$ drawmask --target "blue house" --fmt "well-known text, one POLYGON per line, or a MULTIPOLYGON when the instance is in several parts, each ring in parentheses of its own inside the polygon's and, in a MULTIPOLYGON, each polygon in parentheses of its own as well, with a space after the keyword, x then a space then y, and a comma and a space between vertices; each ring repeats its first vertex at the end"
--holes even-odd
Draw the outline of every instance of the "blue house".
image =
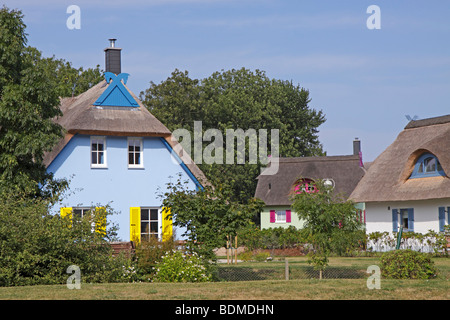
MULTIPOLYGON (((65 178, 70 180, 70 192, 54 210, 60 211, 61 215, 75 215, 82 216, 89 210, 93 210, 100 204, 108 204, 118 213, 107 217, 119 227, 118 234, 120 240, 138 242, 151 237, 166 238, 173 234, 172 221, 165 217, 170 213, 170 209, 162 208, 162 198, 158 196, 165 192, 167 182, 176 180, 180 174, 182 179, 189 181, 189 189, 201 189, 207 179, 192 161, 182 162, 180 154, 182 150, 167 128, 147 110, 141 102, 126 86, 128 74, 121 73, 120 48, 115 48, 113 39, 110 47, 105 49, 106 61, 105 80, 76 97, 62 99, 60 107, 64 115, 54 120, 66 130, 65 136, 44 159, 48 171, 53 173, 55 178, 65 178)), ((179 237, 184 231, 179 229, 174 235, 179 237)))

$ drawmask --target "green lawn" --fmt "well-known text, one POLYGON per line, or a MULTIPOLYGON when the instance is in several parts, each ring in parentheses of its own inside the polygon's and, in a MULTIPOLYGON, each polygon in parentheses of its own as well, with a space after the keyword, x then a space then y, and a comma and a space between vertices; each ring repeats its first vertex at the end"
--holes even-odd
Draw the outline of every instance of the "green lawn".
MULTIPOLYGON (((396 299, 433 300, 449 300, 450 258, 434 258, 435 263, 441 275, 436 279, 430 280, 391 280, 381 279, 381 288, 369 290, 366 284, 366 278, 354 279, 310 279, 270 280, 200 283, 130 283, 108 284, 92 284, 82 283, 80 290, 70 290, 64 285, 17 287, 0 288, 0 299, 49 299, 53 300, 60 299, 69 300, 73 299, 92 300, 138 299, 183 300, 193 299, 198 300, 233 300, 237 299, 248 300, 269 300, 304 299, 327 300, 339 299, 350 300, 374 300, 381 299, 392 300, 396 299)), ((366 269, 368 265, 378 264, 378 258, 331 258, 329 266, 354 267, 366 269)), ((285 264, 281 261, 274 262, 246 263, 239 264, 233 268, 245 267, 260 268, 279 268, 285 264)), ((289 258, 289 265, 306 264, 306 258, 289 258)))

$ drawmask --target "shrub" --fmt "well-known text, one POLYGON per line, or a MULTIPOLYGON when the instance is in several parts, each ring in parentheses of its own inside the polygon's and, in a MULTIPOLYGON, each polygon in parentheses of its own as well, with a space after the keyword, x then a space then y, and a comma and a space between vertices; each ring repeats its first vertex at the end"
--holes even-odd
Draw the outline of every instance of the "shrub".
POLYGON ((179 251, 174 250, 167 252, 157 264, 155 268, 156 272, 153 279, 158 282, 203 282, 212 281, 212 276, 208 269, 208 266, 204 266, 202 257, 194 253, 191 255, 186 255, 179 251))
POLYGON ((152 277, 155 271, 155 267, 157 263, 161 261, 163 257, 167 252, 171 251, 175 248, 175 244, 172 239, 162 242, 155 238, 151 238, 147 241, 143 241, 139 243, 136 247, 135 253, 137 274, 143 279, 141 280, 147 280, 152 277))
MULTIPOLYGON (((81 278, 83 282, 105 282, 116 281, 121 272, 121 266, 118 260, 112 258, 112 252, 108 239, 115 236, 115 231, 109 227, 102 233, 91 231, 91 223, 87 218, 73 224, 68 217, 62 218, 58 215, 53 215, 48 212, 48 202, 36 199, 2 196, 0 198, 0 286, 32 285, 43 284, 65 284, 69 275, 65 272, 70 265, 77 265, 81 271, 81 278)), ((110 214, 111 210, 107 205, 106 214, 110 214)))
POLYGON ((381 257, 381 272, 383 277, 393 279, 429 279, 437 276, 437 271, 432 260, 427 254, 407 249, 405 250, 396 250, 383 253, 381 257))
POLYGON ((262 262, 260 261, 265 261, 270 257, 270 253, 266 252, 259 252, 254 255, 254 259, 257 261, 262 262))

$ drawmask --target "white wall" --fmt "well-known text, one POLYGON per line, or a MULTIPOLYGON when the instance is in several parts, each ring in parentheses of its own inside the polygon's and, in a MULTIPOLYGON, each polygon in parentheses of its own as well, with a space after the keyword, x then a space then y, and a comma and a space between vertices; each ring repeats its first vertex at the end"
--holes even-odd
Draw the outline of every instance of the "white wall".
POLYGON ((392 221, 392 209, 399 209, 414 208, 414 232, 426 234, 430 229, 436 232, 439 232, 439 226, 438 207, 450 207, 450 199, 440 199, 438 200, 428 200, 412 201, 392 202, 366 203, 366 230, 367 234, 378 231, 379 232, 392 232, 393 228, 392 221))

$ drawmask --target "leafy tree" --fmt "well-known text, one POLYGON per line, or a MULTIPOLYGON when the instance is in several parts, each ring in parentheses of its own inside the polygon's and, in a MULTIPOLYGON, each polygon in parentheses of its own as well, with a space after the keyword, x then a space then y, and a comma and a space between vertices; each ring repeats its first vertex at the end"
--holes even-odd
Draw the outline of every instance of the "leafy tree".
POLYGON ((48 214, 49 201, 13 195, 0 194, 0 286, 32 285, 39 284, 64 284, 69 276, 66 271, 71 264, 80 267, 82 282, 96 282, 115 281, 119 279, 122 273, 122 259, 112 259, 109 241, 117 238, 117 226, 107 223, 102 231, 96 230, 92 232, 92 220, 98 217, 106 217, 114 212, 109 206, 105 206, 100 210, 96 211, 94 217, 87 215, 80 220, 48 214))
POLYGON ((42 162, 44 152, 49 151, 61 136, 61 128, 52 121, 53 117, 60 115, 58 96, 52 86, 52 80, 48 78, 47 69, 43 62, 27 50, 25 28, 20 11, 12 10, 3 7, 0 12, 0 67, 0 191, 10 190, 23 191, 32 194, 38 193, 38 183, 44 184, 49 177, 42 162))
POLYGON ((323 271, 328 264, 328 257, 331 251, 333 238, 341 238, 350 233, 356 232, 362 225, 357 216, 356 210, 354 204, 351 200, 346 200, 345 196, 335 193, 331 187, 324 184, 322 180, 315 179, 316 191, 311 193, 305 192, 296 193, 292 198, 292 208, 304 222, 304 228, 310 232, 312 243, 314 250, 309 254, 310 262, 316 266, 319 270, 323 271))
POLYGON ((187 245, 188 249, 199 254, 206 259, 216 259, 212 249, 224 246, 228 235, 235 236, 241 227, 251 224, 251 218, 257 213, 261 211, 263 204, 261 200, 253 199, 246 204, 240 204, 236 202, 229 201, 229 191, 219 186, 214 189, 207 185, 204 190, 196 191, 188 189, 187 181, 182 182, 179 178, 176 183, 170 182, 167 185, 167 191, 164 195, 163 206, 171 208, 171 212, 173 216, 173 223, 175 227, 186 227, 186 232, 182 236, 187 237, 187 245))
MULTIPOLYGON (((180 128, 187 129, 193 137, 194 129, 194 121, 202 121, 203 131, 212 128, 220 130, 225 141, 226 129, 256 129, 268 129, 268 141, 270 141, 270 129, 279 129, 279 152, 281 156, 311 156, 324 154, 317 135, 319 126, 325 121, 323 113, 309 108, 309 91, 288 81, 269 79, 263 71, 257 70, 253 71, 243 68, 242 69, 217 72, 202 80, 190 78, 187 71, 183 72, 175 70, 168 79, 158 84, 150 82, 150 87, 140 94, 140 98, 150 111, 172 131, 180 128)), ((233 200, 244 203, 253 197, 256 186, 256 177, 260 174, 261 162, 250 164, 248 154, 249 143, 246 143, 246 164, 226 164, 225 158, 221 163, 197 163, 212 183, 226 186, 232 189, 231 196, 233 200)), ((211 143, 205 141, 202 150, 211 143)), ((268 152, 273 151, 268 144, 268 152)))
POLYGON ((95 68, 89 68, 85 70, 83 67, 77 68, 73 67, 71 62, 69 62, 64 59, 57 59, 55 56, 51 57, 43 58, 41 52, 34 48, 30 47, 28 49, 47 66, 48 77, 53 81, 53 85, 56 92, 59 97, 67 97, 76 96, 86 91, 103 80, 103 73, 98 64, 95 68))
POLYGON ((44 153, 50 151, 63 135, 62 127, 51 120, 57 116, 62 116, 59 107, 59 96, 71 96, 73 91, 76 95, 99 81, 99 68, 86 70, 73 68, 71 64, 62 59, 44 58, 36 48, 27 47, 26 27, 23 21, 22 12, 4 7, 0 10, 0 187, 0 192, 20 193, 24 192, 31 196, 56 197, 67 185, 66 181, 55 181, 51 174, 47 173, 42 161, 44 153))

